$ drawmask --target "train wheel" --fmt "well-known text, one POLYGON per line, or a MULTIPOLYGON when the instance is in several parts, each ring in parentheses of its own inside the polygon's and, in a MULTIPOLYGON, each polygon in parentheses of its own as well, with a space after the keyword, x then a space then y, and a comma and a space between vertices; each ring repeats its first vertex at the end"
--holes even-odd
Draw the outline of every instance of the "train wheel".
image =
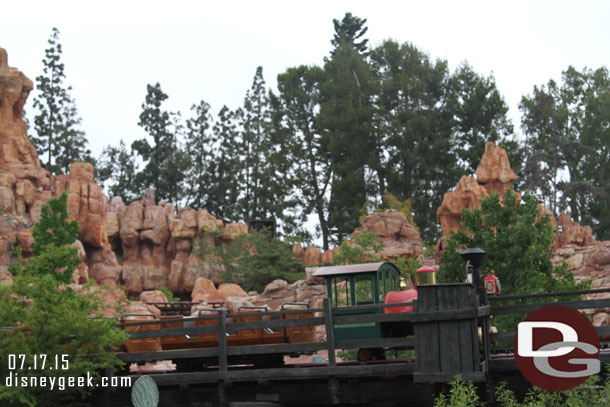
POLYGON ((385 353, 383 348, 360 348, 358 351, 358 361, 365 362, 373 360, 385 360, 385 353))
POLYGON ((358 361, 365 362, 366 362, 373 359, 373 354, 372 349, 368 348, 362 348, 358 350, 358 361))

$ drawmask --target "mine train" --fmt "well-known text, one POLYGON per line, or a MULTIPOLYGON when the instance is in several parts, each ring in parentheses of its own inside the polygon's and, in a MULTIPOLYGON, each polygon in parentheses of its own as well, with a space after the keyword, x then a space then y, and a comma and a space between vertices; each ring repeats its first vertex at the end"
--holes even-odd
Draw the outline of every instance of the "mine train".
MULTIPOLYGON (((412 281, 414 288, 403 290, 400 271, 393 263, 387 262, 321 267, 314 272, 314 276, 326 279, 328 296, 333 315, 361 315, 379 313, 413 312, 413 306, 408 304, 394 307, 361 307, 366 305, 379 304, 402 304, 411 302, 417 299, 417 284, 435 284, 435 268, 424 266, 417 270, 417 281, 412 281)), ((132 331, 217 325, 219 310, 224 309, 227 313, 227 322, 236 323, 261 321, 268 319, 313 318, 314 314, 306 303, 282 303, 282 310, 292 309, 291 313, 263 313, 267 307, 242 307, 232 314, 225 309, 222 303, 214 303, 211 307, 199 309, 196 315, 162 315, 158 324, 123 326, 125 330, 132 331)), ((227 332, 227 346, 315 342, 314 326, 297 326, 278 329, 263 328, 232 331, 227 332)), ((125 342, 124 349, 128 352, 145 352, 163 350, 188 349, 218 346, 218 332, 203 334, 130 339, 125 342)), ((413 327, 407 320, 398 322, 366 322, 334 325, 334 339, 339 341, 343 340, 403 337, 413 334, 413 327)), ((359 349, 358 360, 382 359, 384 354, 382 349, 359 349)), ((122 321, 127 323, 149 320, 152 315, 138 314, 126 314, 121 317, 122 321)), ((489 293, 500 287, 495 276, 489 275, 483 282, 489 293)))

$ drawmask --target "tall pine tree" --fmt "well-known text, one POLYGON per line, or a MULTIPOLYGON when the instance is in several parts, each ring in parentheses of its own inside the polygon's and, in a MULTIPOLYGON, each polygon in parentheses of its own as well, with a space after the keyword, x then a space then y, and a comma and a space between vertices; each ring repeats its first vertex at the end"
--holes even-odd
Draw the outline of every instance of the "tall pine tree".
POLYGON ((179 114, 166 111, 162 109, 162 104, 168 97, 162 90, 159 83, 152 85, 147 85, 147 93, 138 124, 152 137, 152 144, 146 139, 135 140, 132 144, 132 149, 145 161, 145 167, 136 174, 135 181, 137 188, 141 191, 147 188, 155 189, 157 200, 167 200, 177 205, 183 197, 183 182, 186 170, 189 164, 188 157, 181 149, 179 143, 179 135, 182 130, 179 120, 179 114))
POLYGON ((32 141, 42 159, 44 167, 54 173, 68 173, 71 163, 78 161, 87 161, 92 162, 91 153, 87 148, 87 141, 84 133, 79 127, 81 123, 74 100, 70 95, 71 87, 64 85, 64 65, 61 61, 62 47, 59 41, 59 32, 58 28, 53 28, 43 60, 43 74, 36 78, 36 82, 38 93, 34 99, 34 106, 38 113, 34 116, 34 127, 36 134, 31 136, 32 141), (46 160, 42 157, 46 156, 46 160))
POLYGON ((242 114, 241 109, 234 111, 229 110, 226 106, 223 106, 213 127, 214 156, 207 166, 207 178, 210 182, 207 186, 206 209, 218 218, 233 221, 241 220, 239 209, 239 199, 241 187, 244 181, 240 157, 241 153, 239 131, 237 122, 242 114))
POLYGON ((189 153, 190 159, 190 166, 187 171, 187 200, 188 204, 194 207, 203 207, 208 194, 207 191, 210 185, 209 172, 209 165, 214 161, 213 150, 214 149, 212 131, 211 133, 212 119, 210 113, 210 105, 202 100, 200 103, 191 107, 194 116, 188 119, 186 123, 186 148, 189 153))
POLYGON ((142 192, 135 189, 134 181, 136 165, 133 151, 127 149, 122 139, 118 147, 107 146, 103 151, 101 156, 97 162, 96 175, 98 182, 108 189, 106 192, 110 197, 120 196, 127 203, 133 201, 142 192))
POLYGON ((323 137, 320 130, 318 113, 320 109, 321 86, 324 81, 324 70, 318 67, 300 66, 296 68, 289 68, 285 73, 278 75, 278 86, 279 94, 277 98, 272 98, 277 119, 283 127, 291 144, 290 153, 290 158, 294 165, 296 188, 300 191, 302 211, 302 215, 306 216, 312 213, 316 215, 318 222, 318 230, 322 238, 322 243, 325 250, 329 249, 330 236, 328 202, 332 172, 331 157, 328 148, 327 138, 323 137))

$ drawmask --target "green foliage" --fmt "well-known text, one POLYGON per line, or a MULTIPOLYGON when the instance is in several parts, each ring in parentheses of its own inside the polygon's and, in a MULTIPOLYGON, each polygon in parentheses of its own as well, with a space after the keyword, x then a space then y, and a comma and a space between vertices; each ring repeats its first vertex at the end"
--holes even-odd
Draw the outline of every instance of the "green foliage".
POLYGON ((483 404, 479 399, 475 387, 472 382, 463 382, 459 376, 453 381, 449 383, 451 387, 448 397, 442 393, 434 400, 434 407, 471 407, 482 406, 483 404))
POLYGON ((395 210, 405 215, 410 224, 419 230, 419 228, 415 222, 413 217, 412 206, 412 202, 409 198, 402 201, 392 194, 387 191, 386 190, 382 198, 382 204, 376 208, 372 203, 367 201, 361 209, 361 215, 359 219, 362 224, 365 218, 373 212, 381 213, 389 209, 395 210))
POLYGON ((170 302, 178 302, 182 300, 178 297, 175 297, 173 293, 168 287, 164 286, 160 287, 157 289, 162 292, 165 296, 169 303, 170 302))
POLYGON ((240 150, 242 186, 243 195, 239 198, 239 209, 243 220, 276 218, 281 220, 280 227, 282 235, 289 235, 296 227, 295 218, 290 214, 296 202, 292 192, 293 182, 291 161, 288 159, 290 146, 286 137, 286 133, 276 128, 272 119, 271 103, 263 76, 263 68, 258 66, 251 87, 246 93, 242 113, 240 120, 242 129, 240 150))
POLYGON ((325 78, 321 85, 320 92, 321 102, 318 122, 321 127, 330 156, 332 171, 330 183, 330 191, 328 228, 336 230, 336 239, 339 244, 358 226, 358 218, 360 209, 367 199, 366 169, 373 148, 372 137, 373 132, 372 119, 373 110, 372 101, 374 89, 372 69, 365 59, 350 42, 339 44, 332 57, 324 64, 325 78))
POLYGON ((351 12, 346 12, 342 20, 333 19, 334 30, 335 32, 331 43, 335 48, 331 53, 333 56, 338 47, 342 44, 348 43, 361 53, 366 53, 367 47, 368 39, 361 39, 369 29, 365 25, 368 19, 362 19, 356 16, 353 16, 351 12))
POLYGON ((34 128, 37 134, 29 136, 41 158, 45 152, 47 157, 44 167, 53 173, 68 173, 70 165, 74 162, 79 161, 94 162, 88 149, 84 132, 78 128, 81 122, 74 101, 70 95, 71 87, 66 87, 63 82, 65 78, 64 65, 61 61, 62 47, 59 41, 59 32, 58 28, 53 28, 43 60, 43 74, 36 78, 36 87, 39 92, 34 100, 34 106, 37 110, 37 114, 34 119, 34 128))
POLYGON ((255 290, 261 293, 267 284, 276 279, 286 280, 291 283, 304 277, 304 267, 302 263, 293 257, 291 248, 278 239, 271 239, 264 233, 253 230, 248 233, 239 235, 230 243, 220 246, 216 245, 217 239, 219 235, 219 231, 206 231, 195 241, 193 250, 199 258, 216 265, 223 267, 223 281, 241 284, 246 291, 255 290))
POLYGON ((101 156, 97 163, 96 170, 96 177, 99 183, 104 187, 108 186, 107 192, 110 197, 122 197, 125 203, 128 204, 139 196, 142 191, 137 191, 134 184, 136 167, 135 158, 133 151, 127 149, 122 139, 118 147, 107 146, 103 151, 101 156), (108 185, 106 181, 112 181, 108 185))
POLYGON ((78 255, 77 248, 68 246, 75 242, 78 236, 79 224, 74 220, 68 222, 67 199, 67 194, 65 190, 58 198, 52 198, 42 206, 40 222, 33 228, 32 235, 34 239, 32 250, 35 256, 24 267, 22 264, 20 247, 16 249, 17 261, 12 264, 9 269, 15 275, 24 272, 30 275, 42 276, 49 274, 60 283, 70 283, 72 274, 75 268, 80 264, 81 260, 78 255))
POLYGON ((610 76, 606 67, 593 70, 585 68, 580 72, 571 66, 562 73, 561 83, 551 80, 545 85, 534 87, 532 95, 523 96, 520 104, 524 131, 527 137, 526 165, 524 171, 525 186, 537 194, 545 204, 555 214, 568 210, 575 221, 592 226, 598 240, 609 238, 610 219, 607 209, 610 203, 610 182, 604 174, 608 173, 609 165, 607 148, 610 131, 610 76))
POLYGON ((322 248, 328 251, 331 232, 328 222, 329 216, 328 204, 329 198, 327 192, 330 186, 332 171, 331 158, 327 138, 322 135, 318 123, 321 98, 320 90, 325 77, 325 72, 321 67, 301 66, 293 68, 289 68, 283 73, 278 75, 278 96, 272 94, 270 99, 274 113, 273 117, 274 127, 284 134, 289 144, 290 160, 293 164, 294 182, 295 187, 300 193, 303 220, 310 213, 315 213, 318 221, 317 228, 322 237, 322 248))
POLYGON ((163 110, 161 105, 169 96, 162 91, 159 83, 152 85, 147 85, 147 92, 138 123, 148 134, 152 139, 152 144, 146 139, 135 140, 131 147, 142 159, 145 163, 144 169, 135 175, 135 184, 140 191, 150 187, 155 190, 157 200, 165 200, 177 204, 183 195, 185 173, 190 163, 187 154, 181 150, 179 143, 179 135, 183 129, 179 122, 180 114, 163 110))
MULTIPOLYGON (((584 383, 569 390, 558 392, 544 390, 534 387, 525 397, 522 402, 519 402, 513 392, 507 388, 505 382, 495 389, 496 406, 501 407, 606 407, 610 402, 610 379, 603 382, 599 376, 595 375, 588 378, 584 383)), ((456 406, 467 407, 483 406, 476 393, 476 389, 471 382, 464 382, 458 377, 455 381, 451 382, 449 396, 441 393, 435 400, 434 407, 452 407, 456 406)))
MULTIPOLYGON (((548 215, 539 219, 538 201, 529 193, 524 194, 521 204, 517 206, 515 193, 509 188, 501 200, 496 192, 482 200, 480 209, 463 211, 462 229, 454 233, 446 240, 447 246, 443 253, 438 277, 440 282, 461 282, 465 280, 466 273, 464 263, 460 255, 461 251, 469 247, 480 247, 487 253, 481 270, 494 270, 502 285, 502 294, 508 295, 515 294, 538 293, 587 289, 589 282, 576 283, 566 264, 554 267, 549 259, 550 251, 554 233, 548 215)), ((515 318, 503 318, 499 317, 494 320, 499 329, 512 327, 516 322, 515 318)))
POLYGON ((378 255, 379 251, 384 247, 383 243, 378 241, 379 234, 364 229, 354 237, 354 242, 343 241, 334 257, 334 262, 337 264, 355 264, 381 261, 378 255))
MULTIPOLYGON (((60 197, 49 200, 43 207, 40 223, 32 230, 35 241, 32 247, 35 257, 22 266, 21 252, 17 249, 17 260, 10 268, 14 275, 12 284, 0 286, 0 326, 15 329, 0 331, 0 377, 8 376, 8 354, 26 354, 28 366, 32 366, 34 355, 47 355, 47 365, 54 369, 16 370, 19 377, 34 376, 54 378, 90 375, 98 377, 101 370, 122 364, 111 350, 125 340, 125 334, 115 328, 115 321, 102 318, 101 310, 105 307, 102 293, 89 284, 76 291, 65 283, 70 283, 72 271, 80 262, 76 249, 67 246, 75 241, 78 234, 78 225, 75 221, 67 222, 66 195, 65 191, 60 197), (60 362, 64 354, 69 366, 67 370, 57 369, 54 364, 56 356, 60 362)), ((50 391, 44 388, 6 387, 4 380, 0 385, 0 401, 9 405, 48 406, 62 405, 83 396, 91 389, 79 388, 68 388, 64 391, 50 391)))

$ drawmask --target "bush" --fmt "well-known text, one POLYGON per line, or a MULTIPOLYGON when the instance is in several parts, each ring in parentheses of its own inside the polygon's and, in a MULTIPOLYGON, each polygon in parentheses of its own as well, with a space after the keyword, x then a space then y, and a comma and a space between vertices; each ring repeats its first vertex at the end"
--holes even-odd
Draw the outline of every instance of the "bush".
MULTIPOLYGON (((495 397, 497 401, 494 405, 501 407, 605 407, 610 405, 610 379, 603 382, 599 376, 595 375, 588 378, 584 383, 569 390, 560 392, 548 391, 534 387, 525 397, 522 402, 519 402, 513 392, 507 388, 505 383, 496 388, 495 397)), ((470 407, 483 406, 476 393, 476 389, 472 383, 462 381, 458 376, 455 381, 450 383, 449 395, 441 394, 435 399, 434 407, 470 407)))
MULTIPOLYGON (((501 283, 503 295, 577 290, 589 288, 589 282, 576 283, 566 264, 554 267, 549 259, 553 237, 553 231, 548 215, 539 219, 538 203, 533 195, 526 193, 518 206, 515 193, 508 189, 501 200, 496 192, 481 201, 481 208, 472 211, 464 210, 461 230, 455 232, 446 240, 447 245, 441 257, 441 266, 439 272, 439 282, 463 282, 466 276, 465 265, 460 255, 461 251, 469 247, 480 247, 487 253, 481 270, 494 270, 501 283)), ((499 317, 493 320, 500 330, 515 328, 518 317, 499 317)))
POLYGON ((0 404, 11 406, 56 406, 69 404, 87 394, 90 389, 77 387, 51 391, 43 387, 8 387, 4 378, 17 374, 19 378, 32 377, 63 378, 84 376, 88 373, 95 378, 106 368, 113 368, 122 364, 111 349, 125 341, 125 333, 115 329, 116 321, 101 318, 101 310, 104 306, 103 297, 91 284, 80 288, 81 293, 62 283, 70 279, 72 269, 80 262, 80 258, 65 245, 71 243, 78 233, 78 226, 67 222, 66 200, 64 193, 61 198, 52 199, 43 208, 41 222, 35 229, 35 256, 23 267, 20 255, 10 268, 14 275, 12 284, 0 287, 0 326, 13 328, 0 330, 0 375, 3 379, 0 385, 0 404), (8 355, 25 355, 25 368, 9 371, 8 355), (55 365, 56 356, 60 362, 65 357, 69 366, 66 370, 57 369, 55 365), (46 369, 40 369, 41 355, 46 355, 46 369), (34 355, 38 355, 38 368, 33 368, 34 355), (64 268, 59 274, 56 270, 64 268))

